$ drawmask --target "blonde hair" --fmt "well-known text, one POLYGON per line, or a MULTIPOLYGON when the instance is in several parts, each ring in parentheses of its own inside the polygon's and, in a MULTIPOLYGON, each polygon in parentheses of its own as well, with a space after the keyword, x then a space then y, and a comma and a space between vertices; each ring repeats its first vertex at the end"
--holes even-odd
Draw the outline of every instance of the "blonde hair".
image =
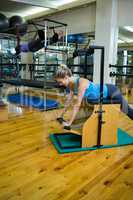
POLYGON ((72 76, 72 72, 71 71, 65 64, 61 64, 58 68, 55 75, 55 79, 60 78, 65 78, 65 76, 67 76, 71 77, 72 76))

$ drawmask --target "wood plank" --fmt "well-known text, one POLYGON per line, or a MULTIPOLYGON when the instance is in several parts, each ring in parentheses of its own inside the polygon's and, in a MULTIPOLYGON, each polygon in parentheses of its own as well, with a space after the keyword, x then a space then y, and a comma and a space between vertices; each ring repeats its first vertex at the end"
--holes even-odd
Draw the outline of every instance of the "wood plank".
MULTIPOLYGON (((23 113, 19 116, 15 116, 8 112, 7 106, 3 112, 7 113, 8 118, 5 122, 0 122, 0 200, 44 200, 87 200, 91 199, 102 200, 115 200, 119 199, 124 200, 128 200, 132 198, 133 194, 133 145, 115 148, 92 151, 74 153, 59 155, 49 139, 49 133, 61 132, 62 128, 55 119, 62 110, 55 110, 47 112, 40 112, 33 109, 23 108, 23 113)), ((133 135, 133 123, 125 115, 123 119, 120 123, 121 127, 132 135, 133 135)), ((72 112, 67 112, 66 119, 70 114, 72 112)))

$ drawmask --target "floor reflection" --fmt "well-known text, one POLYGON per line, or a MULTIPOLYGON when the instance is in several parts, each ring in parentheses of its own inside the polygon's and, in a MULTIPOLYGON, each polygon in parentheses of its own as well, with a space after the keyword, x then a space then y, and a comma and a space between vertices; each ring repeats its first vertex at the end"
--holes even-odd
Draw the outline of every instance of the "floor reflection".
POLYGON ((14 104, 8 104, 7 109, 8 107, 8 113, 13 113, 11 114, 15 113, 17 115, 22 115, 23 113, 23 112, 22 108, 14 104))
POLYGON ((11 118, 15 116, 20 116, 24 113, 24 109, 21 107, 17 105, 8 103, 6 101, 5 106, 0 106, 0 122, 6 121, 11 118))

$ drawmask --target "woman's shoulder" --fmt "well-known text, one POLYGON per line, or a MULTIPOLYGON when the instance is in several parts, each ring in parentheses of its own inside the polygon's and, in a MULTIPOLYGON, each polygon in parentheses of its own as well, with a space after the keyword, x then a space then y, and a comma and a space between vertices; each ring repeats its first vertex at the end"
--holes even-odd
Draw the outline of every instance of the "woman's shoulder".
POLYGON ((84 78, 80 78, 78 87, 79 89, 88 88, 90 84, 90 81, 89 80, 84 78))
POLYGON ((81 77, 79 80, 80 85, 81 84, 85 83, 90 84, 90 81, 88 79, 84 78, 81 77))

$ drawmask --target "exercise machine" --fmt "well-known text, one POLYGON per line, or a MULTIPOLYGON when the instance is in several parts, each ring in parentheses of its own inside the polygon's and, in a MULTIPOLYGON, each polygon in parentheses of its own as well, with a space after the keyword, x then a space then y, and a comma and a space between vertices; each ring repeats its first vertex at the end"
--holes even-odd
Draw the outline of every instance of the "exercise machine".
MULTIPOLYGON (((57 149, 61 147, 65 146, 65 151, 67 152, 66 148, 67 149, 69 149, 69 147, 64 145, 65 143, 63 139, 63 137, 66 138, 66 141, 70 139, 66 137, 69 137, 69 133, 73 141, 71 143, 71 149, 74 148, 73 144, 75 139, 77 144, 78 139, 80 139, 81 143, 79 147, 83 149, 86 148, 96 148, 109 147, 121 145, 125 145, 125 143, 121 142, 118 137, 118 133, 123 134, 122 130, 118 132, 119 128, 118 125, 119 127, 120 113, 121 115, 120 108, 120 102, 117 100, 113 101, 113 102, 109 99, 104 100, 103 97, 104 72, 104 47, 102 46, 90 46, 90 50, 97 50, 95 49, 101 50, 101 56, 100 83, 100 97, 98 101, 94 100, 87 102, 94 106, 93 112, 92 113, 89 117, 84 123, 81 132, 75 130, 68 126, 64 127, 65 130, 67 130, 67 133, 59 134, 51 134, 50 138, 51 138, 52 141, 55 141, 55 143, 53 142, 57 148, 57 149), (80 137, 78 138, 79 137, 74 138, 72 135, 76 135, 80 137), (60 139, 62 137, 62 142, 60 139)), ((128 144, 133 144, 133 138, 129 136, 129 140, 128 144)), ((61 124, 63 119, 58 119, 58 120, 61 124)), ((71 152, 74 151, 73 149, 71 152)))

